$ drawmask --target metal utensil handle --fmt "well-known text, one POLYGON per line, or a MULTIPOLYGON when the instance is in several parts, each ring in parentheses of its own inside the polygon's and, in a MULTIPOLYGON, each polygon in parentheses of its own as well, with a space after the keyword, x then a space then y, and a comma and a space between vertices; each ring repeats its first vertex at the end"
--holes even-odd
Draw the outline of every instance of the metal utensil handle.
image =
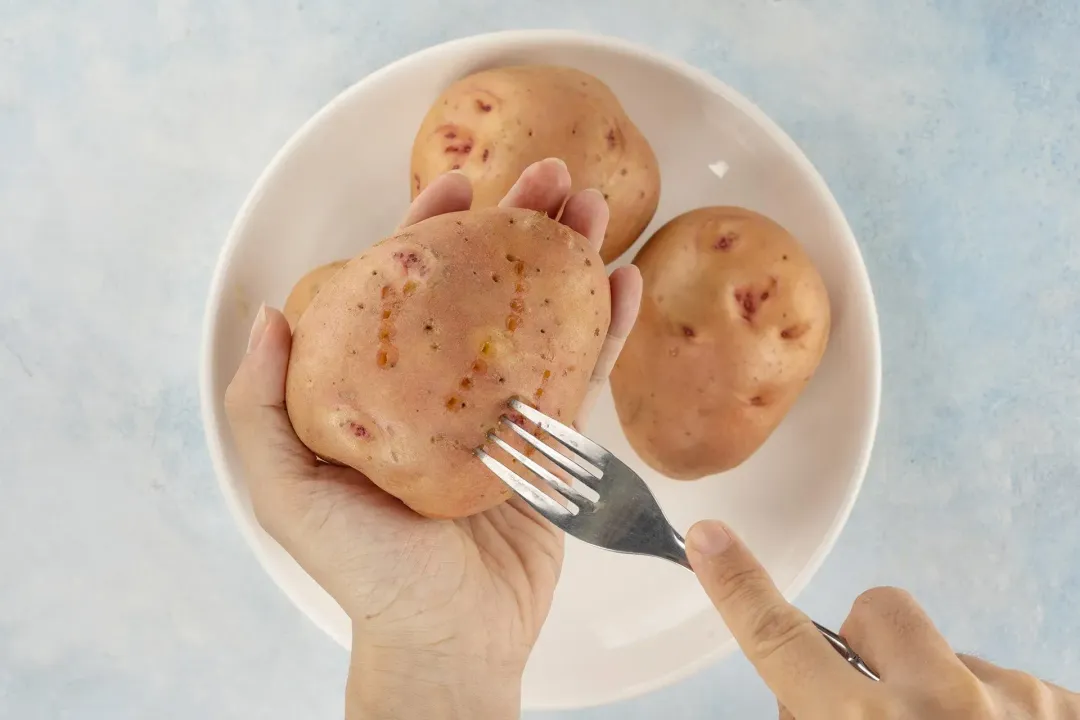
MULTIPOLYGON (((872 681, 879 682, 880 678, 841 636, 816 622, 812 621, 815 627, 829 643, 853 668, 872 681)), ((685 555, 685 542, 682 536, 672 528, 673 541, 681 553, 674 553, 682 556, 672 559, 678 564, 692 570, 688 560, 685 555)))
POLYGON ((880 681, 880 678, 850 646, 842 637, 816 622, 813 624, 825 638, 844 658, 848 663, 866 677, 876 682, 880 681))

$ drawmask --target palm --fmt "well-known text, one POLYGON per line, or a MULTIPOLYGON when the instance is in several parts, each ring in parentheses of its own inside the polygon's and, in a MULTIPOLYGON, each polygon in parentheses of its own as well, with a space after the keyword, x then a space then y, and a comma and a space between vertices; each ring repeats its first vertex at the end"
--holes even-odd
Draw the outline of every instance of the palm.
POLYGON ((358 632, 398 643, 434 644, 443 641, 446 627, 476 636, 484 635, 526 653, 533 643, 548 612, 562 561, 563 535, 516 499, 479 515, 457 520, 434 520, 420 517, 351 469, 323 465, 319 470, 316 494, 299 554, 311 561, 304 562, 353 619, 358 632))

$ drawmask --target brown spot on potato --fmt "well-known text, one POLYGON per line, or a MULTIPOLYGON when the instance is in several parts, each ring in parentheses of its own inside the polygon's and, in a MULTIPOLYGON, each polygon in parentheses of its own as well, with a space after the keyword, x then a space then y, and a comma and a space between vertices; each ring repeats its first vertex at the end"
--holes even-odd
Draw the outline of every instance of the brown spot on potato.
POLYGON ((788 340, 794 340, 803 336, 809 329, 809 325, 805 323, 802 324, 794 325, 784 329, 780 333, 781 338, 788 340))
POLYGON ((628 172, 627 168, 622 168, 620 171, 620 175, 622 176, 626 176, 628 173, 628 172))
POLYGON ((520 325, 520 319, 516 316, 511 315, 507 317, 506 326, 509 331, 514 332, 520 325))
POLYGON ((485 149, 482 154, 482 162, 487 162, 488 158, 489 160, 490 151, 489 149, 485 149))
POLYGON ((718 238, 713 245, 713 248, 717 250, 726 251, 730 250, 738 239, 738 234, 731 232, 725 233, 718 238))
POLYGON ((528 131, 528 136, 531 137, 533 136, 533 131, 534 130, 530 129, 528 131))
POLYGON ((476 99, 476 103, 477 108, 480 112, 487 113, 492 110, 492 105, 480 99, 476 99))
POLYGON ((606 137, 608 144, 609 149, 614 149, 617 143, 615 128, 610 128, 607 133, 606 137))
POLYGON ((741 289, 735 291, 735 300, 741 306, 743 320, 751 321, 758 308, 758 303, 756 294, 750 289, 741 289))
POLYGON ((592 263, 590 259, 586 258, 584 262, 585 265, 589 267, 591 267, 592 263))
POLYGON ((459 170, 462 166, 458 163, 456 163, 451 166, 451 170, 459 170))
POLYGON ((433 331, 434 327, 432 326, 434 325, 429 322, 424 325, 424 331, 429 333, 433 331))
POLYGON ((500 281, 500 276, 496 273, 491 273, 491 278, 494 283, 499 283, 500 281))
POLYGON ((519 277, 523 277, 525 274, 525 269, 526 267, 524 261, 518 260, 514 264, 514 268, 515 272, 519 277))
POLYGON ((488 365, 483 359, 478 359, 473 363, 472 368, 473 372, 481 374, 486 373, 488 369, 488 365))
POLYGON ((753 406, 758 407, 762 407, 766 405, 766 401, 762 396, 758 395, 751 398, 749 402, 753 406))
POLYGON ((598 327, 594 329, 594 336, 599 337, 600 333, 600 329, 598 327))
POLYGON ((362 439, 369 439, 370 434, 366 427, 351 420, 348 424, 350 432, 356 437, 362 439))
POLYGON ((407 281, 403 287, 403 294, 407 297, 412 295, 416 290, 418 286, 416 282, 411 280, 407 281))
POLYGON ((377 366, 382 369, 391 369, 395 367, 399 358, 398 349, 392 346, 381 347, 377 352, 376 357, 377 366))
POLYGON ((522 313, 524 310, 524 299, 516 297, 510 301, 510 306, 512 310, 518 313, 522 313))
POLYGON ((461 388, 465 390, 471 389, 474 385, 474 381, 469 377, 463 377, 460 383, 461 388))
POLYGON ((459 398, 455 396, 450 396, 447 400, 445 404, 446 409, 452 412, 456 412, 464 405, 459 398))
POLYGON ((413 174, 414 186, 418 192, 421 188, 421 180, 418 174, 413 174))
POLYGON ((684 336, 691 338, 695 337, 696 333, 693 328, 687 326, 683 326, 682 329, 684 336))

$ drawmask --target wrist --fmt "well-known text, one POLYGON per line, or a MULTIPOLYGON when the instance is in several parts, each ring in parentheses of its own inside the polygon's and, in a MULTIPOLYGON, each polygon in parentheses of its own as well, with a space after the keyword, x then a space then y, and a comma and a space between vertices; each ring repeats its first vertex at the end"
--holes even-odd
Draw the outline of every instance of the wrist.
POLYGON ((346 720, 399 720, 403 718, 423 718, 427 720, 455 720, 462 718, 481 720, 514 720, 520 716, 520 692, 523 667, 518 661, 502 662, 479 655, 463 654, 438 648, 409 649, 373 646, 354 639, 346 696, 346 720))

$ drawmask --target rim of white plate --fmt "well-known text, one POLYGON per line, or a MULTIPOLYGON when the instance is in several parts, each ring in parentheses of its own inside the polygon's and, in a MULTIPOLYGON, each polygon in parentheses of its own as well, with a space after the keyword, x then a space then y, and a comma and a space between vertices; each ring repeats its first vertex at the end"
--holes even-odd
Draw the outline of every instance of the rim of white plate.
MULTIPOLYGON (((853 482, 827 533, 799 574, 782 591, 786 598, 794 600, 820 568, 847 523, 866 476, 879 422, 882 378, 880 330, 876 304, 866 265, 845 214, 820 173, 798 146, 763 110, 724 82, 693 65, 638 44, 618 38, 573 30, 540 29, 499 31, 458 38, 416 51, 377 69, 338 94, 299 127, 274 156, 260 174, 229 229, 212 278, 204 314, 199 377, 201 416, 215 474, 231 516, 265 571, 292 602, 321 630, 347 648, 349 638, 340 638, 324 620, 307 611, 307 602, 283 579, 276 566, 271 564, 244 512, 240 497, 231 483, 222 440, 224 388, 214 381, 212 343, 218 330, 226 273, 236 249, 238 235, 277 169, 323 119, 369 83, 408 64, 421 62, 428 57, 467 47, 509 47, 517 44, 570 43, 641 57, 696 82, 741 110, 779 144, 815 185, 844 230, 837 239, 844 252, 852 256, 859 268, 856 291, 869 311, 872 340, 872 402, 870 421, 865 429, 853 482)), ((729 654, 736 644, 733 638, 677 669, 652 679, 626 687, 620 695, 598 701, 594 705, 635 697, 681 681, 729 654)), ((559 710, 584 706, 545 703, 528 706, 532 710, 559 710)))

